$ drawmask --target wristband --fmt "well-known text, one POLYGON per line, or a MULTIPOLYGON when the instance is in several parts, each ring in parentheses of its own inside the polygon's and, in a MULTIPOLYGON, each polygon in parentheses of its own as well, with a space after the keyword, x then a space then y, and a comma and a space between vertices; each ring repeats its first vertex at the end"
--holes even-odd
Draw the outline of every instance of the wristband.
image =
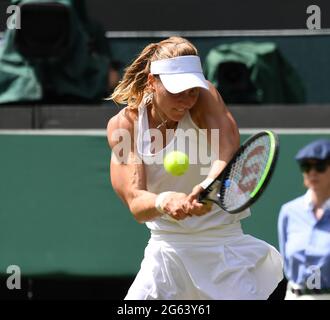
POLYGON ((209 178, 207 178, 199 184, 204 190, 208 188, 210 185, 215 179, 209 178))
POLYGON ((166 191, 168 192, 163 192, 159 194, 156 198, 155 203, 155 207, 159 213, 165 214, 168 213, 164 210, 163 206, 163 202, 166 197, 170 194, 175 193, 171 191, 166 191))

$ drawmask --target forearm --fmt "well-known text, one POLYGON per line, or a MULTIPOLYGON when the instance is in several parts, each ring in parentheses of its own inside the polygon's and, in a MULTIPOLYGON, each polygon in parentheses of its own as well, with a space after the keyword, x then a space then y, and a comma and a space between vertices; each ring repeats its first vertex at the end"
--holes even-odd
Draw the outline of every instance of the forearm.
POLYGON ((155 205, 157 194, 152 193, 144 190, 136 191, 134 195, 128 203, 129 208, 134 217, 139 223, 143 223, 149 221, 151 221, 161 216, 161 213, 156 209, 155 205))
POLYGON ((212 164, 209 172, 207 177, 210 178, 215 179, 221 173, 225 166, 226 166, 227 162, 223 160, 215 160, 212 164))
POLYGON ((212 100, 212 95, 208 96, 207 104, 209 107, 208 111, 205 115, 205 126, 209 129, 217 129, 217 139, 213 138, 211 130, 208 131, 208 138, 213 149, 217 155, 217 160, 213 162, 208 177, 211 178, 216 178, 232 158, 236 151, 238 150, 240 142, 240 137, 238 128, 235 120, 225 105, 219 93, 214 89, 212 100))
POLYGON ((232 128, 228 127, 226 131, 220 134, 219 143, 219 152, 218 159, 214 161, 211 166, 210 170, 207 177, 214 179, 219 175, 229 162, 232 158, 239 147, 239 136, 238 129, 236 132, 236 128, 232 127, 232 128))

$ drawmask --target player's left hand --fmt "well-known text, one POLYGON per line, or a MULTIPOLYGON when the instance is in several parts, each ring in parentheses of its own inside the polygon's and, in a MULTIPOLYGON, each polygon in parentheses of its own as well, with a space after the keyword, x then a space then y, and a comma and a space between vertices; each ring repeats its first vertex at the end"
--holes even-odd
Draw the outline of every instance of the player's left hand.
POLYGON ((206 204, 198 202, 198 198, 199 194, 204 190, 198 183, 193 189, 191 193, 187 196, 185 206, 187 211, 192 215, 201 216, 208 213, 211 210, 212 206, 212 202, 207 202, 206 204))

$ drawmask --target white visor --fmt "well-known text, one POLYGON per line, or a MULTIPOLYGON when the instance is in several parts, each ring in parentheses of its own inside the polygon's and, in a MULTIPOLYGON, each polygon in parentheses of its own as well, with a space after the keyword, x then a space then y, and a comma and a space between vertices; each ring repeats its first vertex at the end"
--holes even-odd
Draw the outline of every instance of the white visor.
POLYGON ((194 55, 187 56, 181 56, 173 58, 154 61, 151 62, 151 74, 159 75, 162 83, 168 92, 172 93, 178 93, 191 88, 198 87, 209 89, 208 84, 203 74, 200 58, 194 55))

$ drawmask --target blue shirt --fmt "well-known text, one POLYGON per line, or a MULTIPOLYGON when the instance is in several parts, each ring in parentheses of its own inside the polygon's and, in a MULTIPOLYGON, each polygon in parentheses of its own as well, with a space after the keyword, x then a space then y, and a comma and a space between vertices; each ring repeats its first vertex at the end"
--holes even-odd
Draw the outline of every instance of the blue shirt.
POLYGON ((279 216, 278 226, 280 250, 284 260, 284 271, 287 279, 294 283, 303 287, 308 286, 308 282, 320 274, 320 279, 321 289, 330 289, 330 198, 323 204, 324 213, 321 219, 317 220, 314 216, 310 193, 308 191, 306 194, 287 203, 282 206, 279 216))

